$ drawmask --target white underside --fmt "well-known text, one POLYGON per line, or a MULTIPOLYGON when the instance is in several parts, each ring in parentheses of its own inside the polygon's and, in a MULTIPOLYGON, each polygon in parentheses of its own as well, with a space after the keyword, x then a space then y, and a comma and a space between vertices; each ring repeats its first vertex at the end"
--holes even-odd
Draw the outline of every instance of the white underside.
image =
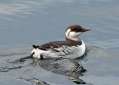
POLYGON ((36 58, 38 58, 39 59, 41 54, 42 55, 43 55, 44 58, 50 58, 48 57, 53 58, 61 58, 59 57, 67 58, 71 58, 71 59, 80 57, 85 54, 86 47, 83 41, 82 40, 82 45, 73 46, 71 47, 67 46, 63 46, 59 48, 56 49, 55 47, 55 49, 59 51, 60 52, 53 51, 55 50, 50 49, 47 51, 41 50, 37 48, 38 49, 33 49, 31 53, 33 53, 34 51, 34 53, 33 57, 36 58))

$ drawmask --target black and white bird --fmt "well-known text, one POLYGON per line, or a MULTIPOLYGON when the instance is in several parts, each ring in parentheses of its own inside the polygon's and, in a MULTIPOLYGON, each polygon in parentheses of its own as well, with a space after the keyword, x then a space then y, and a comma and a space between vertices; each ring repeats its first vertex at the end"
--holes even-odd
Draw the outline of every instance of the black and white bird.
POLYGON ((86 46, 83 40, 81 40, 79 36, 83 33, 87 31, 90 31, 90 29, 83 28, 82 26, 78 25, 72 25, 68 27, 65 32, 65 40, 63 41, 56 41, 50 42, 40 45, 33 45, 33 48, 31 53, 33 58, 36 58, 41 59, 50 57, 53 58, 61 58, 59 57, 65 58, 69 58, 74 59, 80 57, 82 57, 86 52, 86 46))

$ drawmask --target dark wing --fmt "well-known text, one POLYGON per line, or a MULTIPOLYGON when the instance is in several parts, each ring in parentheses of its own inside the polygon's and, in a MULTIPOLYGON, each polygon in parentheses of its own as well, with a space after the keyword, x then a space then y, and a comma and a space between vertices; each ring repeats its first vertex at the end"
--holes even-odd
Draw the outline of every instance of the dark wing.
POLYGON ((46 50, 50 49, 54 49, 55 50, 54 48, 58 48, 63 46, 64 45, 68 45, 67 42, 63 41, 53 41, 55 42, 50 42, 39 46, 39 49, 46 50))

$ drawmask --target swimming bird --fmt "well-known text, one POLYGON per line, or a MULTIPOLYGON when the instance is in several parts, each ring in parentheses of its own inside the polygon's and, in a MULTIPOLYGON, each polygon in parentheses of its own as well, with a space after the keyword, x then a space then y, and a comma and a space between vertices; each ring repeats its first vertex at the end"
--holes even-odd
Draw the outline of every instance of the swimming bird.
POLYGON ((83 40, 81 40, 80 35, 85 32, 90 31, 90 29, 87 29, 79 25, 72 25, 68 27, 67 28, 65 31, 65 40, 63 41, 54 41, 50 42, 40 45, 33 45, 33 50, 32 48, 31 54, 33 58, 42 59, 51 57, 49 58, 61 58, 59 57, 65 58, 69 58, 74 59, 79 57, 83 57, 81 56, 85 55, 86 51, 86 46, 83 40))

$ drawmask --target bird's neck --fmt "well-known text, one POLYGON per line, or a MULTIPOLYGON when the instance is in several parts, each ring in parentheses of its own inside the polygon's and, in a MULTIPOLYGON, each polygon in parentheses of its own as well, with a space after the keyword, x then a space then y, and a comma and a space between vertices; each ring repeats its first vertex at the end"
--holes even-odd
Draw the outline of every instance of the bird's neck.
POLYGON ((65 39, 68 44, 72 44, 75 45, 80 44, 78 45, 82 44, 82 42, 80 38, 76 39, 77 40, 70 39, 66 37, 65 39))

